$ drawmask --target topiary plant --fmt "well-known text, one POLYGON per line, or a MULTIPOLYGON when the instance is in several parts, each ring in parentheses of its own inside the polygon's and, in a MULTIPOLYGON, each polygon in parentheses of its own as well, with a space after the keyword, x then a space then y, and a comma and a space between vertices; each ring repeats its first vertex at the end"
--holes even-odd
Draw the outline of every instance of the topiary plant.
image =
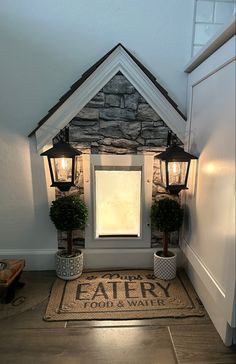
POLYGON ((53 201, 50 210, 50 217, 55 226, 58 230, 67 232, 67 254, 72 256, 73 252, 73 230, 80 229, 84 227, 87 220, 88 215, 88 211, 86 206, 84 202, 77 196, 72 195, 68 195, 57 199, 53 201))
POLYGON ((156 226, 159 230, 163 232, 163 253, 164 257, 168 257, 169 234, 170 232, 179 230, 180 227, 183 221, 183 209, 178 202, 169 198, 165 198, 158 201, 159 202, 154 202, 151 209, 151 220, 154 226, 156 226))

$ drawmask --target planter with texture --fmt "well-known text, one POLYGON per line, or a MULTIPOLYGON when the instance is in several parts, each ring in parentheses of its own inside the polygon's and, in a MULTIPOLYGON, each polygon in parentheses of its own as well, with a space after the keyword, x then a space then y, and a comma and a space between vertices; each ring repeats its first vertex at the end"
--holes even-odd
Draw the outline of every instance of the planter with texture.
POLYGON ((162 251, 158 251, 154 253, 154 273, 155 277, 160 278, 158 279, 169 280, 174 279, 176 275, 176 256, 173 252, 169 252, 169 256, 168 257, 164 257, 162 251))
POLYGON ((62 254, 59 250, 56 254, 56 273, 59 278, 66 280, 72 280, 77 278, 82 274, 83 268, 83 254, 84 253, 79 250, 72 255, 73 256, 68 256, 64 254, 62 254))
POLYGON ((169 198, 164 198, 156 202, 152 205, 151 216, 152 224, 158 228, 159 230, 163 232, 163 251, 157 251, 154 255, 154 274, 157 278, 166 280, 170 280, 175 278, 176 274, 176 255, 168 250, 169 241, 170 237, 170 232, 177 231, 180 227, 182 223, 183 219, 183 210, 180 205, 177 201, 169 198))
POLYGON ((50 210, 50 216, 52 221, 58 230, 65 231, 67 232, 67 249, 62 250, 57 252, 56 257, 56 272, 58 277, 65 280, 72 280, 77 278, 81 275, 83 268, 83 254, 80 250, 73 248, 73 230, 83 228, 86 222, 88 213, 87 208, 83 201, 82 202, 78 196, 69 195, 56 199, 58 200, 53 201, 50 210))

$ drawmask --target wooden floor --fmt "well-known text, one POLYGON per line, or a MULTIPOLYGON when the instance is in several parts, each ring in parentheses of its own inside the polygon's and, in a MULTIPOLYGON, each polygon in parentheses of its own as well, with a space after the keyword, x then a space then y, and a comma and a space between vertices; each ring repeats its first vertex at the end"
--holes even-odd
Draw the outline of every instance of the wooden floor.
MULTIPOLYGON (((48 300, 44 298, 49 294, 51 285, 55 278, 54 272, 41 272, 29 273, 25 272, 22 278, 31 283, 27 285, 34 296, 33 305, 24 312, 15 313, 8 317, 4 317, 4 312, 0 310, 0 364, 7 364, 55 364, 94 364, 192 364, 227 364, 236 362, 236 355, 235 348, 226 348, 223 344, 213 325, 208 317, 177 319, 163 319, 116 321, 80 321, 58 322, 46 322, 42 319, 48 300), (40 292, 38 304, 37 301, 36 292, 40 292)), ((20 290, 17 296, 21 296, 20 290)), ((20 303, 20 298, 16 303, 20 303)))

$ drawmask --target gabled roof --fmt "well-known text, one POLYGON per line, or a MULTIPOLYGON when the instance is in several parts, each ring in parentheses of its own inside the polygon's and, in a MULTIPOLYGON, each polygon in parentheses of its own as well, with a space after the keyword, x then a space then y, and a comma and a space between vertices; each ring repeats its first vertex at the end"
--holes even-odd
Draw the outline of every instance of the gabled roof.
MULTIPOLYGON (((173 113, 178 115, 177 118, 182 120, 182 122, 186 120, 185 115, 179 110, 178 106, 168 94, 168 93, 157 81, 154 75, 135 57, 121 44, 119 43, 100 59, 83 74, 80 79, 75 82, 70 88, 48 112, 39 122, 37 126, 29 135, 29 137, 36 133, 36 137, 39 150, 46 144, 47 140, 52 139, 57 133, 61 129, 70 122, 70 121, 92 98, 117 72, 122 72, 129 80, 139 92, 153 108, 163 119, 166 123, 178 136, 183 141, 183 129, 185 129, 184 123, 182 126, 182 131, 175 130, 171 121, 170 124, 168 118, 162 116, 161 107, 155 107, 144 92, 145 82, 146 80, 146 87, 148 81, 153 85, 161 98, 163 103, 163 97, 169 105, 169 109, 176 112, 173 113), (75 111, 74 116, 70 109, 71 119, 65 118, 65 122, 63 123, 61 119, 59 124, 57 126, 54 115, 61 110, 65 111, 64 107, 76 93, 79 99, 86 88, 87 87, 83 87, 89 79, 95 79, 94 92, 91 90, 94 85, 88 85, 87 94, 89 90, 90 99, 85 97, 87 103, 82 102, 75 111), (136 71, 139 71, 139 75, 140 81, 137 83, 137 77, 132 78, 132 72, 135 72, 134 66, 132 71, 132 64, 136 66, 136 71), (42 135, 42 130, 51 129, 48 137, 42 135), (96 79, 96 72, 99 68, 100 74, 98 77, 101 80, 96 79), (100 88, 95 87, 95 84, 99 84, 100 88), (142 84, 140 89, 138 83, 142 84), (133 82, 135 78, 136 82, 133 82), (41 128, 41 134, 39 131, 41 128)), ((84 99, 84 94, 82 98, 84 99)))

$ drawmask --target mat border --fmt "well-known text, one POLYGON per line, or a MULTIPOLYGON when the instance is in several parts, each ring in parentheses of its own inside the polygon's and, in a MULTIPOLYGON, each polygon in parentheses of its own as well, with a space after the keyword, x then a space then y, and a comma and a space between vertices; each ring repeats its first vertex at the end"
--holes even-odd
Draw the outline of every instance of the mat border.
MULTIPOLYGON (((177 308, 169 309, 171 308, 158 309, 160 311, 167 310, 171 310, 175 311, 179 310, 183 310, 185 311, 182 315, 178 315, 174 314, 166 315, 142 317, 123 317, 125 318, 110 317, 110 316, 106 318, 102 317, 80 318, 69 318, 66 316, 79 314, 80 313, 60 312, 60 310, 55 311, 52 307, 61 307, 67 284, 71 282, 60 280, 62 279, 57 278, 52 287, 49 298, 48 303, 43 320, 48 322, 63 321, 114 321, 145 320, 158 319, 173 318, 175 319, 191 317, 203 317, 206 313, 204 307, 187 277, 185 272, 182 270, 177 271, 177 276, 181 283, 184 289, 186 294, 192 305, 192 308, 177 308), (64 284, 62 289, 61 287, 62 281, 64 284), (54 295, 53 299, 50 298, 53 293, 54 295), (56 286, 60 285, 60 287, 56 286)), ((153 275, 153 270, 147 269, 117 269, 111 271, 114 272, 126 272, 135 271, 133 272, 142 271, 151 272, 153 275)), ((111 272, 110 270, 103 270, 101 271, 95 270, 91 271, 85 271, 82 273, 96 273, 111 272)), ((99 311, 103 317, 105 312, 112 316, 112 314, 117 314, 117 312, 111 311, 99 311)), ((136 310, 134 311, 121 311, 120 314, 124 312, 131 314, 137 312, 146 312, 142 310, 136 310)), ((85 312, 83 313, 92 315, 99 316, 99 312, 85 312)), ((153 309, 155 312, 157 309, 153 309)), ((148 314, 151 310, 146 313, 148 314)))

